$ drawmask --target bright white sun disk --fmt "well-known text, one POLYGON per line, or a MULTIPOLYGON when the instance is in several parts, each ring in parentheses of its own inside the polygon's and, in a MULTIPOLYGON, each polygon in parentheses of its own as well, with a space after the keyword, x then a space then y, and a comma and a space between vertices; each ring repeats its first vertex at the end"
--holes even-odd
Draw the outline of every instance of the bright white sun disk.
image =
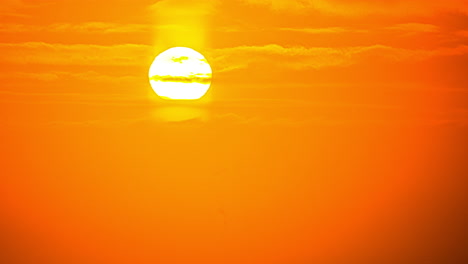
POLYGON ((193 49, 182 47, 176 47, 165 51, 157 56, 150 68, 149 75, 151 85, 156 94, 165 99, 176 100, 195 100, 204 96, 210 88, 212 75, 212 71, 210 66, 204 56, 193 49))

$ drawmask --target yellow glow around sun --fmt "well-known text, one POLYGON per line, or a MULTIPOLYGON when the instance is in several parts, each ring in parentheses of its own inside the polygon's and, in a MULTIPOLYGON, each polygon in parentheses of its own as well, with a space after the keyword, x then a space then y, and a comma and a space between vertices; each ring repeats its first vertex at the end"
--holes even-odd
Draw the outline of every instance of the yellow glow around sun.
POLYGON ((193 49, 182 47, 176 47, 165 51, 158 55, 151 66, 149 72, 149 77, 151 85, 156 94, 165 99, 174 100, 194 100, 203 97, 209 89, 211 84, 212 72, 211 68, 204 56, 193 49))

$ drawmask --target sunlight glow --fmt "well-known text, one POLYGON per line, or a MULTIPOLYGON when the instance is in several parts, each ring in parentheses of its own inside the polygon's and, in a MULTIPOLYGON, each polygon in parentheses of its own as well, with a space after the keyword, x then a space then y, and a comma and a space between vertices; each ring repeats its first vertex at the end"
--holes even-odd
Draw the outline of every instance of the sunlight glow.
POLYGON ((212 75, 212 70, 209 64, 203 55, 192 49, 183 47, 176 47, 165 51, 158 55, 151 66, 149 72, 149 77, 151 85, 156 94, 165 99, 174 100, 194 100, 199 99, 205 95, 210 87, 212 75))

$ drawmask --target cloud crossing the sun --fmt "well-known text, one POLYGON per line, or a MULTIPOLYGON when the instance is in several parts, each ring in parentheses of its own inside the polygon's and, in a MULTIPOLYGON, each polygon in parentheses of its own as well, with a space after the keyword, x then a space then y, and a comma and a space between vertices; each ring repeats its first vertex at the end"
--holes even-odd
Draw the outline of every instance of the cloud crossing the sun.
MULTIPOLYGON (((370 58, 393 62, 416 61, 429 59, 433 57, 444 56, 460 56, 468 53, 468 45, 459 45, 455 47, 446 47, 434 49, 405 49, 382 45, 358 46, 337 48, 325 47, 310 47, 298 46, 288 47, 275 44, 258 46, 241 46, 208 50, 209 61, 221 72, 227 68, 236 69, 248 67, 253 63, 268 63, 277 67, 295 69, 317 69, 329 67, 349 66, 370 58)), ((25 43, 0 43, 0 63, 7 64, 79 65, 91 65, 138 66, 145 61, 149 63, 155 52, 152 46, 148 45, 125 44, 115 45, 57 44, 37 42, 29 42, 25 43)))
POLYGON ((197 75, 183 76, 162 76, 156 75, 149 78, 153 81, 170 82, 191 83, 195 83, 210 84, 212 79, 210 78, 212 77, 208 75, 204 76, 197 75))

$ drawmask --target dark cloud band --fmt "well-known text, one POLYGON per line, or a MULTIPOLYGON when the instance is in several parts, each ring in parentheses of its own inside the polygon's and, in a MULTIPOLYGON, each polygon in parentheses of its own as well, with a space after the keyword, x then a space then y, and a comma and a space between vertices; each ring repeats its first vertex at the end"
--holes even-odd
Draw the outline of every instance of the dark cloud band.
POLYGON ((193 83, 210 84, 213 78, 209 77, 188 76, 187 77, 181 76, 163 76, 155 75, 150 78, 151 81, 171 82, 189 83, 193 83))

